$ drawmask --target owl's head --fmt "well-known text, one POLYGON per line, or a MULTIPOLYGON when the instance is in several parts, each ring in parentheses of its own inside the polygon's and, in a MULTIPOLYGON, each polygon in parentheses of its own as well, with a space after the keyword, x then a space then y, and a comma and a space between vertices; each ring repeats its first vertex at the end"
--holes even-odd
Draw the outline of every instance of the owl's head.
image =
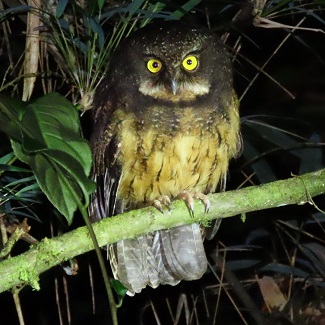
POLYGON ((199 96, 203 96, 209 93, 211 89, 231 87, 231 64, 225 48, 217 36, 212 32, 204 28, 192 27, 180 21, 165 21, 165 22, 150 24, 134 33, 120 44, 111 61, 111 72, 114 78, 115 86, 135 90, 146 96, 172 101, 183 101, 192 100, 199 96))

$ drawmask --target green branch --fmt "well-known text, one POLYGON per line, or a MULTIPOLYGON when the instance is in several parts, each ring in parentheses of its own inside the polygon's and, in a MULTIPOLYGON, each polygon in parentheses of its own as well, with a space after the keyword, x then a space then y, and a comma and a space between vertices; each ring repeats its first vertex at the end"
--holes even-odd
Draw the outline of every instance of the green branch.
MULTIPOLYGON (((319 171, 263 185, 245 188, 239 190, 209 195, 211 205, 210 212, 205 215, 202 203, 198 201, 195 202, 195 217, 190 216, 183 202, 179 201, 172 202, 171 210, 163 214, 151 207, 139 210, 131 211, 115 217, 106 219, 93 225, 94 230, 100 246, 115 242, 122 239, 136 237, 142 234, 158 230, 196 222, 204 223, 215 218, 225 218, 248 212, 278 207, 282 205, 311 203, 312 197, 325 193, 325 168, 319 171)), ((39 244, 31 246, 30 250, 18 256, 0 262, 0 293, 22 283, 26 283, 38 289, 38 278, 39 274, 68 259, 89 251, 93 249, 93 244, 88 231, 86 227, 82 227, 60 236, 50 239, 45 238, 39 244)))

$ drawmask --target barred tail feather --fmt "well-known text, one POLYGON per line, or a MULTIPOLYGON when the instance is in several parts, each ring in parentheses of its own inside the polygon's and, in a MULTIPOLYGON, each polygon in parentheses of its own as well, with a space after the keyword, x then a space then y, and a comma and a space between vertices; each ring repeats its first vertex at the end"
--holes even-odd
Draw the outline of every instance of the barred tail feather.
POLYGON ((121 281, 124 286, 129 290, 128 294, 132 295, 139 292, 148 285, 155 288, 160 284, 176 285, 182 280, 192 280, 200 278, 205 272, 207 267, 207 263, 206 256, 204 251, 201 227, 197 224, 192 224, 171 229, 159 231, 132 239, 123 240, 111 245, 109 249, 110 260, 113 272, 115 278, 121 281))
POLYGON ((134 239, 129 239, 118 241, 117 243, 110 245, 109 253, 109 257, 114 277, 120 281, 128 290, 128 295, 133 295, 140 292, 145 287, 149 285, 155 288, 160 284, 154 258, 152 254, 152 234, 147 234, 134 239))
MULTIPOLYGON (((163 261, 163 267, 160 271, 160 277, 162 277, 162 269, 168 272, 174 280, 193 280, 201 278, 207 268, 207 261, 204 249, 201 228, 199 224, 192 224, 161 231, 159 231, 160 237, 161 257, 163 261)), ((165 279, 161 278, 161 282, 162 284, 165 279)), ((172 284, 167 281, 166 284, 172 284)))

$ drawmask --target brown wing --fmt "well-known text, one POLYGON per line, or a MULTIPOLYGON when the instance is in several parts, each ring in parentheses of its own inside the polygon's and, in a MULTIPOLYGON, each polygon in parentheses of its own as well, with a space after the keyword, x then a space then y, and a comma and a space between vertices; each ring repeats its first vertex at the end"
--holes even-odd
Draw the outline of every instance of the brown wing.
MULTIPOLYGON (((205 238, 209 240, 213 239, 217 232, 221 224, 222 220, 223 219, 214 219, 211 223, 211 225, 205 229, 204 236, 205 238)), ((237 136, 236 148, 236 152, 234 156, 234 158, 238 158, 242 153, 243 147, 243 140, 240 131, 238 131, 237 136)), ((218 187, 215 192, 221 192, 225 191, 226 188, 227 174, 224 174, 219 181, 218 187)))
POLYGON ((123 213, 123 208, 117 200, 117 193, 121 175, 121 167, 116 162, 112 162, 111 156, 112 158, 117 152, 117 145, 112 145, 115 141, 112 139, 108 146, 102 159, 106 160, 101 162, 97 160, 102 154, 93 153, 94 159, 92 177, 97 185, 95 193, 92 194, 89 209, 90 218, 93 222, 116 214, 123 213), (100 166, 106 163, 106 167, 100 168, 100 166))
POLYGON ((112 121, 113 112, 117 104, 116 98, 116 94, 110 80, 105 79, 95 94, 93 106, 93 130, 90 141, 93 159, 92 174, 92 178, 97 184, 96 192, 91 196, 91 200, 89 208, 90 217, 92 221, 96 221, 123 212, 123 207, 121 207, 117 201, 117 193, 121 175, 121 167, 117 162, 117 157, 119 153, 119 146, 114 125, 112 121))

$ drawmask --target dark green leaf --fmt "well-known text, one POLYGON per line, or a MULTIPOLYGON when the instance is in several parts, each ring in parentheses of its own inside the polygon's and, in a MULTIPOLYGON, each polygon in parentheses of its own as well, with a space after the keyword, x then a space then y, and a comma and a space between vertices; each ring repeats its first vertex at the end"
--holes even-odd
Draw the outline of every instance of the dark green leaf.
MULTIPOLYGON (((314 171, 320 169, 324 168, 324 165, 322 159, 322 153, 323 149, 321 148, 316 148, 318 147, 312 148, 311 147, 300 150, 301 154, 301 160, 300 169, 299 173, 302 174, 314 171)), ((321 142, 320 136, 317 134, 313 134, 311 138, 309 140, 310 143, 314 143, 316 144, 321 142)))
POLYGON ((23 113, 25 109, 25 104, 21 101, 10 97, 0 93, 0 130, 6 134, 11 138, 20 139, 21 137, 22 126, 20 121, 23 113))
POLYGON ((284 274, 296 276, 304 278, 306 278, 310 275, 308 273, 298 268, 282 264, 278 263, 270 263, 259 269, 259 271, 263 272, 267 272, 272 271, 272 272, 284 274))
POLYGON ((127 8, 123 7, 118 7, 109 10, 101 15, 100 16, 100 20, 103 21, 105 19, 110 18, 115 15, 117 15, 117 14, 122 16, 123 15, 127 12, 127 8))
POLYGON ((95 188, 94 182, 88 179, 92 162, 90 148, 86 140, 81 137, 80 132, 79 117, 75 108, 69 101, 59 94, 53 93, 40 98, 27 106, 21 122, 24 130, 22 139, 12 140, 12 145, 15 153, 18 158, 29 165, 33 171, 41 189, 52 203, 66 218, 70 224, 75 210, 88 202, 89 195, 95 188))
POLYGON ((179 19, 191 10, 201 2, 201 0, 190 0, 181 7, 181 10, 177 10, 171 14, 171 17, 177 19, 179 19))
POLYGON ((115 279, 110 279, 110 282, 113 288, 119 296, 123 298, 126 294, 127 293, 127 289, 125 288, 121 282, 115 279))
POLYGON ((144 0, 135 0, 133 1, 128 5, 127 10, 129 11, 129 15, 131 16, 141 7, 144 2, 144 0))
POLYGON ((99 11, 101 11, 105 2, 105 0, 98 0, 98 7, 99 11))
POLYGON ((325 287, 325 285, 324 281, 318 281, 310 277, 310 273, 306 272, 299 268, 282 264, 278 263, 271 263, 259 269, 259 272, 271 272, 289 275, 289 276, 293 276, 303 278, 307 280, 309 282, 314 284, 318 286, 325 287))
POLYGON ((68 0, 59 0, 57 4, 56 11, 56 17, 59 18, 61 17, 65 10, 68 3, 68 0))
POLYGON ((31 6, 23 5, 21 6, 14 6, 13 8, 9 8, 5 10, 1 10, 0 13, 0 20, 2 20, 6 15, 10 14, 25 13, 31 10, 32 8, 31 6))
MULTIPOLYGON (((14 153, 12 152, 9 153, 4 156, 0 158, 0 165, 4 164, 2 165, 8 164, 13 157, 14 157, 14 153)), ((1 166, 0 168, 1 170, 1 166)))
POLYGON ((256 240, 258 240, 264 237, 266 237, 270 236, 270 233, 266 230, 263 228, 259 228, 252 230, 247 236, 245 242, 247 245, 251 244, 256 240))
POLYGON ((41 150, 52 149, 65 152, 72 157, 84 167, 84 174, 89 175, 92 160, 89 146, 86 140, 80 136, 80 129, 78 113, 73 105, 65 98, 56 93, 52 93, 39 99, 28 106, 22 120, 23 124, 31 127, 31 138, 25 136, 23 140, 23 148, 25 152, 31 154, 41 150), (40 146, 39 149, 33 140, 40 146))
MULTIPOLYGON (((267 163, 265 159, 260 159, 255 162, 254 161, 251 165, 256 175, 260 181, 261 183, 265 183, 270 182, 277 180, 275 175, 268 163, 267 163)), ((246 141, 244 141, 244 150, 243 155, 247 160, 248 161, 255 159, 260 155, 260 154, 250 142, 246 141)))
POLYGON ((261 263, 261 260, 253 259, 238 259, 236 260, 227 262, 226 265, 228 267, 232 270, 241 270, 249 268, 255 266, 260 263, 261 263))
POLYGON ((15 152, 18 158, 27 163, 28 163, 34 172, 38 183, 41 189, 46 195, 51 202, 65 217, 70 225, 74 213, 78 207, 78 204, 81 203, 84 197, 88 199, 89 194, 94 190, 95 186, 93 182, 87 178, 83 171, 83 166, 76 160, 65 152, 52 150, 48 150, 31 155, 27 155, 24 153, 20 144, 16 142, 14 145, 15 152))
MULTIPOLYGON (((278 128, 263 122, 256 120, 247 120, 245 123, 251 128, 258 132, 259 136, 283 149, 289 149, 295 147, 300 143, 293 138, 293 137, 286 134, 284 130, 278 128)), ((299 157, 301 154, 300 150, 292 150, 291 152, 299 157)))
POLYGON ((307 224, 316 224, 314 223, 318 224, 323 223, 325 222, 325 217, 324 213, 320 212, 319 212, 312 214, 312 217, 307 220, 306 223, 307 224))
POLYGON ((97 36, 98 40, 98 44, 101 49, 104 48, 105 42, 105 37, 104 32, 102 28, 98 23, 97 21, 91 18, 89 22, 90 24, 90 26, 93 31, 97 36))

